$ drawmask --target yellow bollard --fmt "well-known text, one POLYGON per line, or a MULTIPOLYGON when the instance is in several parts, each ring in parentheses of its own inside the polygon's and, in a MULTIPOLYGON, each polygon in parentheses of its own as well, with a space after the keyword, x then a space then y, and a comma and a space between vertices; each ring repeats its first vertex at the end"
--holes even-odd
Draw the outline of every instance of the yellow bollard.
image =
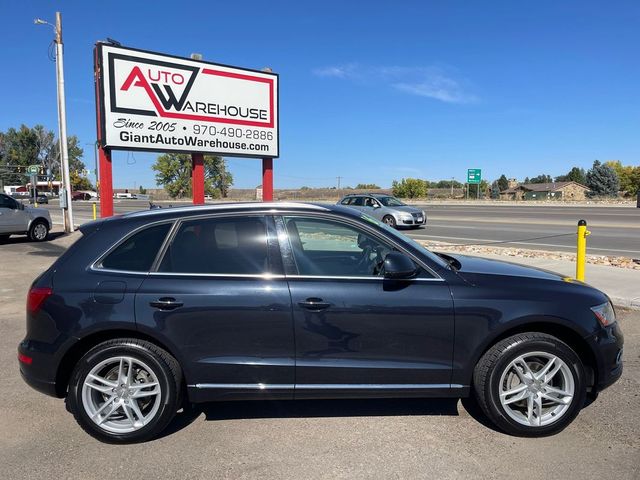
POLYGON ((577 245, 576 268, 576 279, 580 281, 585 281, 586 248, 586 237, 591 234, 587 229, 587 222, 584 220, 579 220, 578 224, 577 237, 577 245))
POLYGON ((96 220, 97 218, 97 209, 96 202, 93 202, 93 220, 96 220))

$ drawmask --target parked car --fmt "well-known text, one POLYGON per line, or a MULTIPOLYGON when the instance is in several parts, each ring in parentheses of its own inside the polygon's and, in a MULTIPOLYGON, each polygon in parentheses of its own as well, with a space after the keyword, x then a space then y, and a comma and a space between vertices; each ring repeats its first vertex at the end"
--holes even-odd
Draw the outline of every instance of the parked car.
POLYGON ((72 201, 79 200, 90 200, 92 197, 92 195, 86 192, 76 191, 72 191, 71 193, 71 197, 72 201))
POLYGON ((427 218, 424 210, 409 206, 398 199, 392 196, 384 194, 349 194, 341 199, 337 204, 350 207, 365 213, 381 221, 390 226, 395 228, 403 226, 418 228, 426 223, 427 218))
POLYGON ((11 234, 26 234, 33 241, 45 241, 52 226, 51 218, 48 210, 26 206, 13 198, 5 194, 0 194, 0 240, 6 240, 11 234))
POLYGON ((554 273, 508 263, 459 255, 436 254, 369 216, 346 207, 277 203, 254 203, 145 210, 83 224, 81 238, 31 285, 27 301, 27 334, 17 349, 21 375, 33 388, 50 395, 67 398, 67 405, 82 428, 100 440, 111 442, 145 441, 161 433, 183 404, 218 400, 422 397, 465 397, 474 394, 485 413, 501 429, 513 435, 542 436, 559 432, 574 419, 587 399, 618 380, 622 372, 623 337, 608 297, 597 289, 554 273))
POLYGON ((42 204, 48 204, 48 198, 46 195, 42 194, 38 194, 34 202, 34 198, 32 195, 29 199, 29 203, 31 204, 35 203, 42 204))

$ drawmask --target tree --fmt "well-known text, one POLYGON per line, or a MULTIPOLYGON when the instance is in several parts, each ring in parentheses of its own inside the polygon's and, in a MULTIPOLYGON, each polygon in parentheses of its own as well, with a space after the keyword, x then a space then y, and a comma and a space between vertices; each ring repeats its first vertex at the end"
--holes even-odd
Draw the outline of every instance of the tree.
POLYGON ((147 189, 143 188, 143 187, 141 184, 139 187, 139 194, 144 195, 148 194, 147 193, 147 189))
POLYGON ((610 196, 614 197, 618 194, 620 183, 614 169, 607 165, 603 165, 600 161, 595 160, 591 169, 586 174, 586 186, 590 189, 589 196, 610 196))
POLYGON ((549 183, 553 182, 553 180, 551 176, 546 174, 542 174, 532 178, 527 182, 525 183, 533 183, 531 184, 539 183, 537 184, 544 183, 549 183))
POLYGON ((433 188, 449 188, 449 190, 452 186, 452 182, 454 188, 462 188, 463 184, 458 181, 454 180, 441 180, 437 182, 430 182, 430 186, 433 188))
POLYGON ((380 189, 380 186, 377 185, 372 183, 370 184, 365 183, 363 184, 361 183, 356 185, 355 189, 371 190, 380 189))
POLYGON ((571 181, 585 185, 586 181, 584 168, 574 167, 565 175, 556 176, 555 181, 558 182, 566 182, 571 181))
MULTIPOLYGON (((49 171, 55 180, 61 180, 61 172, 59 142, 52 131, 46 129, 41 125, 37 125, 31 128, 23 124, 18 129, 10 128, 4 133, 0 134, 0 166, 3 166, 5 183, 22 184, 25 180, 26 167, 37 164, 42 166, 45 173, 49 171), (21 172, 14 168, 19 167, 21 172)), ((67 138, 70 176, 73 185, 73 177, 71 173, 75 171, 81 178, 85 169, 85 165, 82 161, 83 150, 79 145, 78 137, 72 135, 67 138)))
POLYGON ((620 186, 620 190, 624 192, 628 195, 635 196, 640 190, 640 166, 623 166, 620 161, 607 161, 604 165, 611 167, 615 172, 618 177, 620 186))
POLYGON ((508 189, 509 187, 509 183, 507 177, 503 174, 502 174, 497 181, 497 184, 499 191, 503 191, 508 189))
POLYGON ((411 178, 403 179, 399 182, 395 180, 392 183, 392 191, 393 195, 402 198, 415 198, 426 197, 428 188, 427 189, 427 184, 424 180, 411 178))
MULTIPOLYGON (((500 197, 500 192, 502 191, 499 184, 499 180, 495 180, 492 184, 491 189, 491 198, 494 199, 499 199, 500 197)), ((505 176, 503 174, 501 178, 505 176)))
MULTIPOLYGON (((168 153, 158 156, 152 168, 156 173, 156 183, 163 186, 171 198, 181 198, 191 196, 191 157, 187 154, 168 153)), ((233 176, 227 169, 224 159, 218 156, 204 155, 205 193, 215 198, 227 197, 229 187, 233 184, 233 176)))

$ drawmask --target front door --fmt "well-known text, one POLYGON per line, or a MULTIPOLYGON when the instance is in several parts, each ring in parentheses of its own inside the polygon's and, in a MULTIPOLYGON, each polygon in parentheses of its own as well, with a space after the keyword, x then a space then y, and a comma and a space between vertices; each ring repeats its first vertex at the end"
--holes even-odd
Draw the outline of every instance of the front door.
POLYGON ((441 395, 449 391, 452 365, 454 325, 452 298, 447 283, 425 268, 417 278, 406 281, 391 281, 381 276, 380 266, 385 254, 399 247, 367 230, 342 220, 307 216, 290 216, 278 220, 284 239, 287 235, 290 241, 283 246, 294 315, 296 354, 296 398, 311 398, 345 396, 441 395), (294 261, 288 265, 288 252, 294 261))
POLYGON ((27 229, 28 221, 24 212, 16 200, 4 194, 0 194, 0 233, 18 233, 25 232, 27 229))
POLYGON ((281 262, 275 234, 269 234, 268 224, 274 221, 266 216, 219 216, 181 221, 158 266, 145 280, 136 297, 136 320, 142 329, 158 331, 182 353, 190 392, 197 401, 225 398, 249 398, 260 397, 291 398, 294 384, 294 341, 289 291, 281 269, 281 262))

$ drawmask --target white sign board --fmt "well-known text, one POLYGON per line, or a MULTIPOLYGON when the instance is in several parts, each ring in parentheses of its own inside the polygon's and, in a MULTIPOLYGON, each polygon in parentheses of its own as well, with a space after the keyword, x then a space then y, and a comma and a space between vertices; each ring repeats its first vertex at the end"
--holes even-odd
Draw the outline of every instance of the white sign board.
POLYGON ((278 118, 278 74, 232 67, 103 44, 97 44, 99 74, 98 105, 100 137, 104 147, 115 149, 181 152, 199 152, 230 156, 262 157, 279 157, 278 118))

